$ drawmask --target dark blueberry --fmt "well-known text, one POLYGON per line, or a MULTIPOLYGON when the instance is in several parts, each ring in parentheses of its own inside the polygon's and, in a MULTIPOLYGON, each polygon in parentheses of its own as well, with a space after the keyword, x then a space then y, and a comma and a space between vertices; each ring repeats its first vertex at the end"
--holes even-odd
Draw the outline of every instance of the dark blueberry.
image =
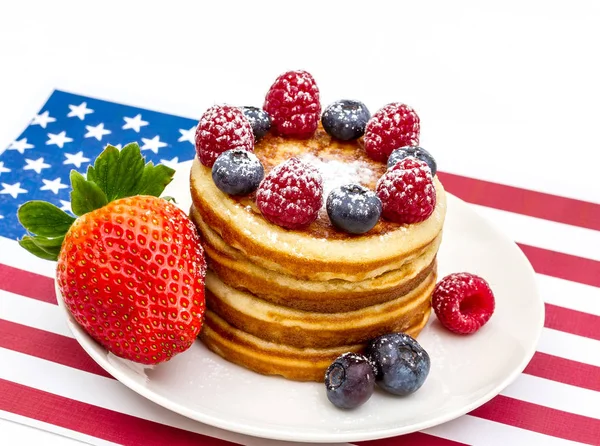
POLYGON ((352 409, 360 406, 366 402, 374 392, 375 380, 374 370, 367 358, 361 355, 353 353, 345 353, 337 358, 328 368, 325 375, 325 383, 327 396, 330 402, 339 408, 346 409, 352 409))
POLYGON ((324 111, 321 119, 323 127, 328 134, 337 139, 345 141, 354 140, 359 138, 364 134, 366 125, 371 116, 370 112, 362 102, 351 100, 340 100, 328 106, 324 111))
POLYGON ((437 167, 436 162, 432 155, 429 152, 422 148, 417 146, 406 146, 394 150, 389 156, 387 165, 388 169, 394 166, 398 162, 403 159, 410 156, 415 157, 420 160, 425 162, 429 167, 433 176, 435 176, 437 171, 437 167))
POLYGON ((358 184, 349 184, 333 189, 329 194, 327 198, 326 205, 327 212, 330 220, 334 226, 343 231, 354 234, 361 234, 367 232, 372 229, 379 220, 382 210, 382 204, 376 193, 358 184))
POLYGON ((264 110, 257 107, 250 106, 242 107, 242 111, 250 123, 254 134, 255 142, 257 142, 266 135, 269 130, 271 126, 271 119, 268 113, 264 110))
POLYGON ((366 355, 375 367, 376 383, 384 390, 397 395, 408 395, 418 390, 424 383, 429 373, 430 367, 430 357, 417 341, 408 335, 401 333, 391 333, 374 339, 367 345, 366 355))
POLYGON ((217 159, 212 168, 212 177, 215 184, 221 191, 231 195, 246 195, 257 189, 264 176, 264 169, 261 163, 253 153, 240 149, 234 149, 223 152, 217 159))

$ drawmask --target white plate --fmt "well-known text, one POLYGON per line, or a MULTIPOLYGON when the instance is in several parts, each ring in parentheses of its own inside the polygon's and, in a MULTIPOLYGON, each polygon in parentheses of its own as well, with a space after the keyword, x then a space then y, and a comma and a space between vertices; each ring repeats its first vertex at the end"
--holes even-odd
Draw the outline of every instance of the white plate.
MULTIPOLYGON (((282 378, 262 376, 228 362, 209 351, 199 342, 169 362, 155 367, 143 367, 108 353, 90 338, 71 317, 59 299, 75 338, 97 363, 123 384, 152 401, 184 416, 231 431, 272 439, 312 442, 352 442, 393 436, 421 430, 456 418, 476 408, 494 397, 520 374, 534 354, 544 321, 544 306, 537 289, 534 271, 516 244, 473 210, 469 205, 450 195, 443 242, 439 254, 439 278, 451 272, 466 271, 478 274, 488 280, 496 296, 496 310, 487 325, 474 335, 463 337, 451 334, 441 326, 433 315, 418 340, 431 356, 431 369, 428 379, 420 390, 409 397, 395 397, 378 390, 366 404, 353 411, 341 411, 327 401, 323 384, 291 382, 282 378)), ((167 193, 175 196, 183 209, 189 209, 188 183, 189 163, 183 163, 167 193)))

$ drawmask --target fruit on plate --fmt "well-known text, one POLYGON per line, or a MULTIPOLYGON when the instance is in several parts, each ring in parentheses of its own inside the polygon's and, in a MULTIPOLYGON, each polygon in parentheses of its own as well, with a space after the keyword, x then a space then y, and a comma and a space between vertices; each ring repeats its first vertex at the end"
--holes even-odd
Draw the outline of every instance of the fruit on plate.
POLYGON ((95 340, 114 355, 144 364, 156 364, 167 361, 190 347, 201 330, 205 310, 204 281, 206 266, 203 249, 194 225, 180 208, 160 196, 175 172, 164 165, 146 164, 137 144, 128 144, 121 150, 109 145, 88 169, 86 177, 75 171, 71 172, 71 206, 76 219, 48 202, 31 201, 22 205, 18 212, 19 221, 30 234, 20 239, 20 245, 36 256, 57 262, 56 280, 66 307, 80 326, 95 340))
POLYGON ((341 100, 335 102, 327 107, 323 113, 321 120, 324 130, 333 137, 343 141, 355 140, 359 138, 364 134, 366 125, 371 117, 371 115, 366 105, 359 101, 353 100, 341 100))
POLYGON ((374 391, 375 381, 375 377, 373 367, 369 361, 365 356, 349 352, 341 355, 328 367, 325 376, 326 393, 329 401, 337 407, 344 409, 354 409, 364 404, 372 395, 374 391))
POLYGON ((416 392, 424 383, 429 373, 431 364, 429 355, 413 337, 403 333, 391 333, 374 338, 368 345, 365 354, 375 367, 376 382, 379 387, 388 392, 396 395, 405 396, 416 392))
POLYGON ((437 283, 432 295, 432 307, 438 319, 443 326, 454 333, 466 335, 474 333, 489 321, 495 309, 495 299, 494 294, 487 281, 477 275, 466 272, 448 274, 437 283))

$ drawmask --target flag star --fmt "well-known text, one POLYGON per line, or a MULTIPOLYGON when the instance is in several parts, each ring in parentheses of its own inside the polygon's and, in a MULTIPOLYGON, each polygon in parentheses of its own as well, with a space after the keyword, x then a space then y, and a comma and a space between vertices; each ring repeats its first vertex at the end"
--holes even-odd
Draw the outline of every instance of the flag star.
POLYGON ((8 150, 15 150, 22 154, 24 154, 25 150, 34 148, 34 145, 27 143, 27 138, 23 138, 21 139, 13 142, 9 145, 8 150))
POLYGON ((161 164, 165 164, 164 165, 173 169, 176 169, 179 162, 178 157, 174 157, 173 159, 169 160, 160 160, 161 164))
POLYGON ((131 129, 139 133, 141 127, 149 125, 148 124, 148 122, 141 119, 142 118, 141 114, 139 114, 133 118, 127 117, 122 118, 125 120, 126 124, 123 125, 122 129, 131 129))
POLYGON ((2 183, 3 188, 0 192, 0 194, 6 194, 10 195, 15 199, 17 198, 19 194, 25 193, 29 192, 26 190, 21 188, 20 186, 20 182, 9 185, 11 184, 2 183))
POLYGON ((178 139, 178 143, 179 142, 187 141, 193 144, 195 144, 195 136, 196 126, 193 127, 187 130, 183 129, 179 129, 179 133, 180 132, 182 136, 178 139))
POLYGON ((49 113, 50 112, 46 111, 41 114, 36 115, 33 119, 31 123, 31 125, 39 125, 43 128, 46 128, 47 125, 52 122, 54 122, 57 120, 54 118, 49 116, 49 113))
POLYGON ((65 153, 65 157, 67 158, 63 163, 64 165, 71 164, 72 164, 78 168, 80 168, 83 163, 86 162, 90 161, 90 159, 83 156, 83 152, 81 150, 79 153, 73 154, 65 153))
POLYGON ((4 219, 4 216, 2 215, 0 215, 0 219, 4 219))
POLYGON ((151 139, 145 138, 141 138, 143 143, 144 143, 142 147, 141 146, 141 150, 150 150, 157 154, 159 149, 167 146, 167 144, 163 142, 161 142, 159 137, 158 135, 151 139))
POLYGON ((59 200, 62 206, 61 205, 60 209, 67 212, 72 212, 71 205, 72 204, 68 201, 63 200, 59 200))
POLYGON ((11 171, 11 169, 4 167, 4 162, 0 162, 0 175, 1 177, 2 173, 6 173, 11 171))
POLYGON ((59 178, 54 179, 56 180, 49 180, 43 179, 44 186, 43 186, 39 189, 43 191, 45 190, 49 190, 53 192, 54 194, 58 194, 60 189, 64 189, 68 187, 67 185, 61 183, 61 179, 59 178))
POLYGON ((99 141, 101 141, 103 136, 111 133, 113 133, 109 130, 104 129, 104 123, 100 123, 100 124, 94 127, 95 126, 86 126, 87 133, 83 136, 86 138, 94 137, 99 141))
POLYGON ((67 117, 77 117, 81 120, 84 120, 86 115, 94 112, 94 110, 87 108, 87 102, 82 102, 79 106, 71 105, 67 106, 69 107, 71 111, 67 114, 67 117))
POLYGON ((23 168, 23 170, 32 170, 39 174, 41 173, 43 169, 51 167, 51 165, 44 163, 44 158, 42 157, 36 160, 26 159, 25 160, 27 164, 23 168))
POLYGON ((66 131, 63 131, 58 134, 56 134, 48 133, 49 140, 46 143, 46 145, 52 145, 52 144, 56 145, 60 148, 62 149, 63 148, 65 143, 68 143, 73 141, 73 139, 69 137, 66 136, 66 131))

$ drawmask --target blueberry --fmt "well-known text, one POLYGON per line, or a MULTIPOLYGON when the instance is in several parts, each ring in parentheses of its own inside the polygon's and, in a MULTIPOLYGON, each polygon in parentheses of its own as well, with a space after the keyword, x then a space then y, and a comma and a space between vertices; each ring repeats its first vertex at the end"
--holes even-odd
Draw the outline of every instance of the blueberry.
POLYGON ((240 149, 234 149, 223 152, 217 159, 212 168, 212 177, 215 184, 221 191, 231 195, 246 195, 257 189, 264 176, 264 169, 261 163, 253 153, 240 149))
POLYGON ((394 166, 398 162, 403 159, 410 156, 415 157, 420 160, 425 162, 429 167, 433 176, 435 176, 437 171, 437 167, 436 162, 432 155, 429 152, 422 148, 417 146, 405 146, 394 150, 389 156, 387 165, 388 169, 394 166))
POLYGON ((376 194, 368 189, 358 184, 353 183, 333 189, 329 194, 327 198, 326 205, 327 212, 330 220, 334 226, 343 231, 355 234, 361 234, 367 232, 375 226, 379 219, 382 209, 382 203, 376 194))
POLYGON ((367 345, 366 355, 373 364, 375 368, 376 383, 384 390, 393 394, 405 396, 417 391, 424 383, 429 373, 430 367, 430 357, 417 341, 408 335, 401 333, 391 333, 374 339, 367 345))
POLYGON ((242 111, 250 123, 252 128, 255 140, 257 142, 264 137, 269 130, 271 126, 271 119, 269 114, 264 110, 257 107, 250 106, 242 107, 242 111))
POLYGON ((366 402, 374 392, 375 382, 375 377, 373 367, 365 356, 354 353, 345 353, 338 357, 328 368, 325 375, 326 394, 330 402, 339 408, 346 409, 352 409, 360 406, 366 402))
POLYGON ((353 100, 340 100, 328 106, 324 111, 321 119, 323 127, 328 134, 337 139, 345 141, 354 140, 359 138, 364 134, 366 125, 371 116, 370 112, 365 105, 361 102, 353 100))

